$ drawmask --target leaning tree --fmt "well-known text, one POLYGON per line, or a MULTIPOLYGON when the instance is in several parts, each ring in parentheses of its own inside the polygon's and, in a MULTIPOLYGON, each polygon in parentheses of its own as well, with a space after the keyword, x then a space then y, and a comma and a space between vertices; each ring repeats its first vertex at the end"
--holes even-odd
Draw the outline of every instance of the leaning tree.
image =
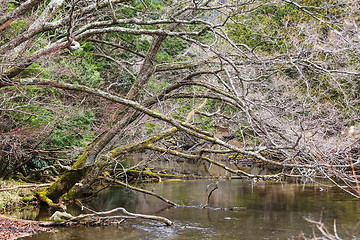
MULTIPOLYGON (((1 44, 0 49, 1 67, 0 91, 10 98, 12 105, 5 104, 1 111, 7 116, 17 112, 16 104, 20 104, 16 94, 39 88, 60 91, 62 106, 85 98, 89 108, 102 101, 101 108, 107 108, 106 121, 102 122, 99 131, 83 149, 74 164, 49 187, 37 195, 50 206, 62 199, 74 199, 90 189, 100 174, 111 164, 121 164, 128 154, 140 151, 161 153, 180 158, 206 162, 220 167, 231 173, 245 178, 282 179, 289 177, 299 177, 314 180, 318 177, 325 177, 355 196, 360 196, 356 189, 356 172, 360 163, 358 127, 359 115, 358 47, 357 4, 334 1, 265 1, 258 0, 240 1, 144 1, 109 0, 103 1, 61 0, 3 2, 3 15, 0 19, 1 44), (251 174, 244 165, 258 165, 270 170, 268 175, 251 174), (66 101, 66 94, 73 96, 73 101, 66 101)), ((36 100, 43 103, 50 100, 43 97, 36 100)))

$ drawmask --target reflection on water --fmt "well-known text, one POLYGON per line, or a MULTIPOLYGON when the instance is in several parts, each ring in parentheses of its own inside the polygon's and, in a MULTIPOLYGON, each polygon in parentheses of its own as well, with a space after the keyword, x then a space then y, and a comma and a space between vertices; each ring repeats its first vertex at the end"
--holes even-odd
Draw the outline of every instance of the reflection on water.
MULTIPOLYGON (((325 208, 324 215, 325 221, 330 227, 335 218, 340 231, 342 226, 352 229, 360 219, 360 202, 341 192, 329 191, 320 191, 316 186, 291 184, 261 185, 253 185, 237 180, 223 180, 219 182, 219 189, 214 192, 209 203, 210 209, 201 208, 207 201, 206 188, 212 182, 208 180, 196 180, 194 181, 181 181, 165 182, 147 185, 146 188, 187 207, 169 208, 166 204, 151 196, 135 193, 123 188, 112 187, 99 193, 98 197, 87 206, 98 211, 108 210, 117 207, 124 207, 128 210, 137 213, 153 214, 166 217, 174 221, 175 225, 171 227, 167 227, 157 222, 150 222, 138 220, 129 220, 119 227, 75 227, 59 228, 59 233, 55 234, 44 233, 28 239, 75 239, 79 240, 106 239, 286 239, 293 236, 298 236, 301 231, 311 235, 312 226, 299 215, 318 220, 321 209, 325 208), (233 211, 221 210, 221 208, 242 207, 245 209, 233 211)), ((80 213, 75 207, 72 211, 80 213)))
MULTIPOLYGON (((226 176, 233 175, 224 169, 204 161, 192 161, 184 159, 178 159, 175 161, 170 161, 165 159, 153 161, 149 161, 149 157, 141 155, 135 155, 131 156, 127 156, 124 166, 134 166, 138 164, 143 160, 146 160, 147 164, 151 163, 152 170, 157 171, 161 171, 166 169, 166 173, 173 174, 185 174, 201 176, 209 176, 207 177, 216 176, 226 176)), ((263 175, 270 174, 266 168, 252 167, 248 167, 242 166, 245 170, 251 174, 258 175, 263 175)), ((237 168, 231 161, 221 161, 221 163, 230 168, 237 168)), ((237 176, 236 174, 232 176, 237 176)))

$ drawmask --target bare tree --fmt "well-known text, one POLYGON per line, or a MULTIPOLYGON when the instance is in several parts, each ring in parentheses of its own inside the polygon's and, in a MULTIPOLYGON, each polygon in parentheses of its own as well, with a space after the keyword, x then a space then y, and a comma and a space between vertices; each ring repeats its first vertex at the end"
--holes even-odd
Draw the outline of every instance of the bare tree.
POLYGON ((26 11, 34 9, 27 19, 30 23, 16 35, 12 35, 0 46, 1 62, 1 91, 29 86, 51 87, 84 94, 118 104, 102 132, 89 144, 73 166, 39 196, 50 205, 62 198, 77 198, 92 185, 106 166, 132 152, 144 149, 211 163, 239 176, 282 179, 286 177, 304 177, 313 180, 318 177, 343 180, 349 192, 358 196, 356 174, 360 163, 358 147, 358 104, 359 98, 358 87, 356 59, 358 30, 356 22, 349 22, 353 15, 343 16, 344 7, 340 3, 331 5, 322 2, 315 6, 303 6, 294 1, 230 1, 223 3, 216 1, 165 1, 160 4, 148 2, 131 2, 116 0, 92 2, 84 1, 54 1, 47 4, 37 1, 26 1, 0 19, 0 31, 7 33, 11 21, 26 15, 26 11), (47 59, 47 64, 57 64, 57 60, 70 55, 72 51, 80 51, 90 43, 96 59, 108 61, 109 69, 103 76, 103 81, 94 87, 76 74, 63 74, 58 70, 50 69, 50 77, 45 77, 40 73, 28 75, 23 73, 32 64, 47 59), (267 175, 256 176, 247 172, 244 164, 259 165, 273 170, 267 175), (155 119, 151 135, 145 136, 142 126, 155 119), (173 142, 170 147, 167 141, 171 138, 186 140, 173 142), (233 166, 220 161, 224 157, 232 162, 233 166), (71 75, 71 80, 63 80, 65 75, 71 75))

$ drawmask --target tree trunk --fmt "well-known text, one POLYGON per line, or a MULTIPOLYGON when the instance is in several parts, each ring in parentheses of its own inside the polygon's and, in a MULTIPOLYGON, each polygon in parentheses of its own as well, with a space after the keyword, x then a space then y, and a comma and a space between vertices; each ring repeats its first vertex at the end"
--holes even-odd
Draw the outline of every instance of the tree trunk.
MULTIPOLYGON (((109 122, 110 129, 102 134, 89 145, 84 152, 71 169, 67 171, 53 184, 38 194, 41 200, 53 206, 53 202, 58 202, 61 197, 66 193, 66 199, 73 199, 78 197, 91 186, 101 172, 108 165, 108 156, 105 155, 99 156, 100 153, 115 136, 128 124, 134 120, 131 116, 125 114, 126 106, 122 105, 113 115, 109 122), (88 167, 92 165, 91 170, 88 167)), ((139 74, 135 82, 126 97, 130 100, 136 99, 141 89, 150 78, 153 73, 155 68, 153 62, 158 51, 166 36, 160 36, 155 38, 145 59, 139 74)))

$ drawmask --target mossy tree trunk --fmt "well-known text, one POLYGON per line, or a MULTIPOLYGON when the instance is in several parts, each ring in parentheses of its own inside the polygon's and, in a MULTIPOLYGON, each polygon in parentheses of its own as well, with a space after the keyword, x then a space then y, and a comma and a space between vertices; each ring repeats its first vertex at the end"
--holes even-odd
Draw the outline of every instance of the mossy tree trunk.
MULTIPOLYGON (((70 170, 66 171, 58 180, 44 190, 38 193, 41 200, 53 206, 53 202, 58 202, 61 197, 68 199, 73 199, 78 197, 90 187, 104 168, 109 164, 110 160, 124 152, 128 152, 145 148, 145 143, 135 143, 119 149, 115 149, 99 157, 100 152, 107 146, 112 139, 120 133, 121 129, 125 128, 130 123, 134 121, 139 115, 134 111, 128 113, 128 106, 123 104, 114 113, 108 123, 109 129, 94 140, 87 148, 70 170)), ((136 100, 141 90, 149 80, 152 75, 156 71, 154 66, 155 58, 163 42, 167 36, 161 35, 154 38, 136 79, 126 96, 127 100, 136 100)), ((167 31, 173 31, 180 25, 176 23, 168 26, 167 31)), ((183 19, 193 13, 192 11, 186 11, 180 15, 183 19)), ((174 129, 170 131, 176 131, 174 129)))
MULTIPOLYGON (((88 153, 87 149, 70 170, 66 171, 58 180, 48 187, 37 194, 42 201, 47 203, 50 206, 56 206, 55 202, 57 202, 61 197, 67 200, 78 198, 85 191, 90 188, 105 167, 114 159, 121 155, 127 154, 142 149, 148 149, 155 143, 169 136, 177 131, 178 127, 172 127, 154 136, 148 138, 142 141, 136 142, 116 148, 99 157, 91 167, 85 163, 88 153)), ((206 100, 203 103, 189 113, 184 124, 189 122, 196 111, 205 106, 206 100)))

